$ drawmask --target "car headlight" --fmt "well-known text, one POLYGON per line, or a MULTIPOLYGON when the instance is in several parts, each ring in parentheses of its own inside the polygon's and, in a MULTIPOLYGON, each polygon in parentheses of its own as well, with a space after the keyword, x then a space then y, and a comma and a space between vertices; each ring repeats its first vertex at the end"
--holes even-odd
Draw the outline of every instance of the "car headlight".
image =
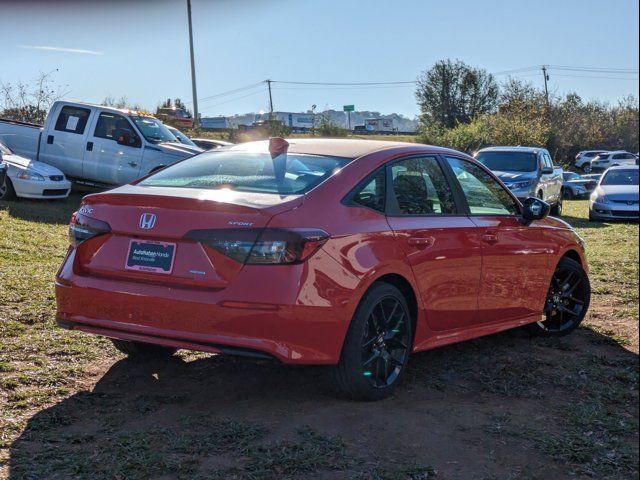
POLYGON ((590 198, 592 202, 595 202, 605 204, 611 203, 610 201, 606 195, 598 195, 595 191, 591 196, 590 198))
POLYGON ((40 174, 30 169, 25 169, 27 170, 22 170, 17 176, 18 179, 24 180, 41 181, 45 181, 45 177, 40 174))
POLYGON ((511 189, 519 189, 526 188, 531 186, 536 182, 533 180, 529 180, 525 181, 518 182, 512 183, 507 186, 511 189))

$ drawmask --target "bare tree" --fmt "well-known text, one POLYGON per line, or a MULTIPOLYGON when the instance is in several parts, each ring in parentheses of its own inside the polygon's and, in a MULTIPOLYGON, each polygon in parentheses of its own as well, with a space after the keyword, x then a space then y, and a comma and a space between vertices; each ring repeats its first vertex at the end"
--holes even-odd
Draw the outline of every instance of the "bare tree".
POLYGON ((43 123, 47 113, 52 104, 64 95, 64 87, 59 85, 55 86, 52 77, 53 72, 45 73, 41 72, 33 84, 34 85, 19 81, 16 83, 0 83, 0 116, 7 118, 26 122, 43 123))

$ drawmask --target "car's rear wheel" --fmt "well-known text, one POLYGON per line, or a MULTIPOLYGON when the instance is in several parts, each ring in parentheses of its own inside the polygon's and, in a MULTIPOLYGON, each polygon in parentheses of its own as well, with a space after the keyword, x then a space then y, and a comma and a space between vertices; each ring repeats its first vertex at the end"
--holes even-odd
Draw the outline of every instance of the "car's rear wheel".
POLYGON ((545 302, 544 314, 546 319, 528 326, 530 331, 535 334, 550 337, 555 337, 567 335, 579 326, 587 312, 589 306, 591 291, 589 279, 582 266, 574 260, 564 257, 559 262, 554 272, 545 302))
POLYGON ((385 283, 376 283, 365 295, 355 313, 346 337, 339 364, 333 367, 333 386, 341 393, 353 399, 368 400, 379 400, 392 394, 403 376, 410 353, 413 333, 411 315, 405 297, 395 286, 385 283))
POLYGON ((117 350, 131 357, 140 358, 144 357, 148 358, 157 357, 170 357, 178 350, 175 348, 140 342, 127 341, 115 339, 110 339, 117 350))
POLYGON ((590 163, 586 163, 581 167, 583 172, 587 174, 591 172, 592 168, 590 163))
POLYGON ((7 174, 5 178, 3 185, 0 185, 0 200, 11 200, 15 198, 15 191, 11 182, 7 174))

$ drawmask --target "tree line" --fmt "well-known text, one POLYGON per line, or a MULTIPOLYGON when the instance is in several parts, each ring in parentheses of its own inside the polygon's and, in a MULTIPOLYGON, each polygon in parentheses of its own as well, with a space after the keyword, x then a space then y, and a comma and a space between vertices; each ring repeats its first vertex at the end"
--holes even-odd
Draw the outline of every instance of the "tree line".
POLYGON ((581 149, 618 149, 638 152, 639 107, 637 98, 630 96, 624 98, 614 105, 594 100, 586 101, 575 93, 546 96, 544 91, 527 82, 511 78, 500 85, 487 70, 472 67, 461 61, 446 59, 438 62, 419 76, 415 95, 420 109, 419 124, 419 142, 445 146, 471 153, 486 146, 505 145, 541 146, 549 150, 557 162, 569 163, 581 149))

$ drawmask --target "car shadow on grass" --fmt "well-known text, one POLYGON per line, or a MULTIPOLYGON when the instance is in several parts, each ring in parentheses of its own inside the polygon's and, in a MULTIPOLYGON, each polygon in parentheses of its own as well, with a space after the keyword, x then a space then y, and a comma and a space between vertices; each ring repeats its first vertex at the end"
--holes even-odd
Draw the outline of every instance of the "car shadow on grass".
POLYGON ((94 192, 90 190, 74 190, 66 199, 46 200, 25 199, 21 198, 10 200, 6 200, 0 201, 0 211, 7 211, 11 217, 17 218, 25 221, 51 224, 68 225, 71 214, 77 210, 82 198, 86 195, 94 192))
POLYGON ((155 478, 284 479, 288 478, 383 479, 431 479, 434 466, 447 478, 515 478, 524 472, 545 472, 525 478, 564 478, 572 475, 602 478, 633 478, 637 474, 638 416, 638 356, 596 330, 581 328, 577 334, 559 339, 531 338, 520 329, 414 355, 403 384, 392 398, 372 403, 350 401, 337 397, 325 387, 324 367, 288 367, 274 363, 217 356, 185 355, 157 361, 117 360, 90 391, 81 391, 34 415, 18 439, 10 447, 10 478, 155 478))

